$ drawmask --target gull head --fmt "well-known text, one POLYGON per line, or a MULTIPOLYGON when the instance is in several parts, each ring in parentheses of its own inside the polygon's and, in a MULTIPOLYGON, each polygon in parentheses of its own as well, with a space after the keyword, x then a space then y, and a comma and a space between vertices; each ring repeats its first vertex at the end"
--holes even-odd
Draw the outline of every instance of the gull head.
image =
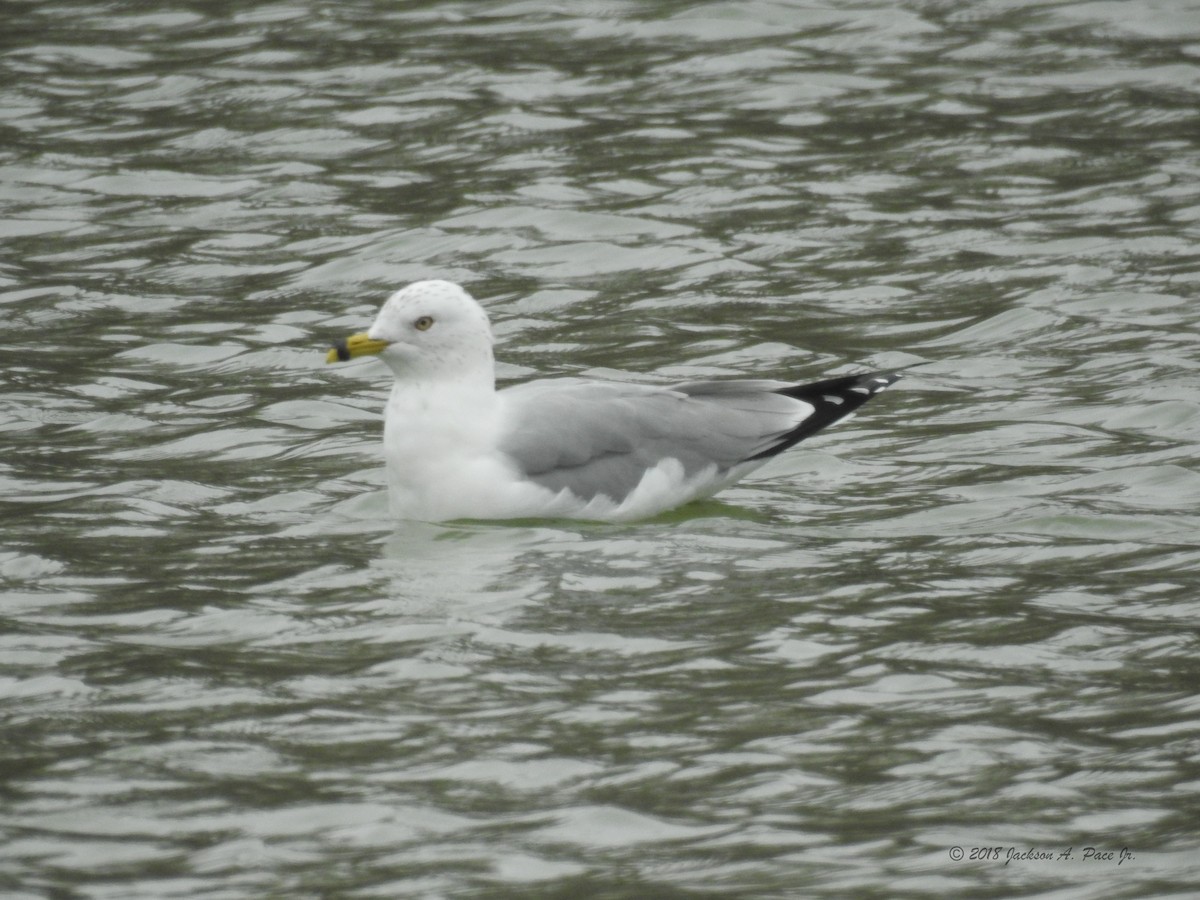
POLYGON ((459 285, 441 279, 414 282, 388 297, 369 330, 338 342, 328 353, 327 362, 338 362, 365 355, 376 355, 400 378, 453 378, 485 373, 490 379, 493 369, 492 350, 493 336, 488 317, 480 305, 459 285))

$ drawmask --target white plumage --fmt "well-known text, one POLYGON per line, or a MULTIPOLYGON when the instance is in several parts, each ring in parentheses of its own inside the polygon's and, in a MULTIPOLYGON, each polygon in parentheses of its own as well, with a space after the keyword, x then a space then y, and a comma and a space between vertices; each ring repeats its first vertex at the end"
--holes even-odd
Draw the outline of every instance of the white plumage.
POLYGON ((641 518, 711 495, 763 465, 772 456, 846 416, 902 376, 894 371, 836 378, 808 385, 764 380, 698 381, 663 388, 572 379, 539 380, 497 391, 494 384, 493 338, 486 312, 460 286, 444 281, 421 281, 399 290, 387 300, 368 332, 345 339, 328 353, 329 362, 375 353, 396 376, 385 413, 384 444, 392 510, 399 517, 430 521, 546 517, 621 520, 641 518))

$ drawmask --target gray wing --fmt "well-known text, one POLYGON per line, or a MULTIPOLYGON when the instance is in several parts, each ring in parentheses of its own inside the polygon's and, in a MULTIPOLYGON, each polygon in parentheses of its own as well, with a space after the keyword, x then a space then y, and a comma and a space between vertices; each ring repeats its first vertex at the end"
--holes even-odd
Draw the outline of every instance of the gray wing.
POLYGON ((500 450, 511 458, 526 478, 556 492, 566 488, 585 501, 603 493, 618 503, 637 487, 646 471, 668 457, 679 461, 688 475, 714 467, 719 476, 739 464, 765 460, 843 417, 900 377, 897 373, 873 373, 800 386, 777 381, 749 380, 691 382, 663 388, 562 379, 532 382, 501 391, 509 425, 500 438, 500 450))

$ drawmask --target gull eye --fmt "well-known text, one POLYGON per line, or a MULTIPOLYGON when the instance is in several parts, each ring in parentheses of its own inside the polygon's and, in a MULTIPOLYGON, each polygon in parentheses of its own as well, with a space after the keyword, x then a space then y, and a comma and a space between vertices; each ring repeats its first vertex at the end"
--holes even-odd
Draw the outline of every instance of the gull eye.
POLYGON ((420 331, 426 331, 434 324, 434 320, 431 316, 425 315, 416 319, 413 324, 416 329, 420 331))

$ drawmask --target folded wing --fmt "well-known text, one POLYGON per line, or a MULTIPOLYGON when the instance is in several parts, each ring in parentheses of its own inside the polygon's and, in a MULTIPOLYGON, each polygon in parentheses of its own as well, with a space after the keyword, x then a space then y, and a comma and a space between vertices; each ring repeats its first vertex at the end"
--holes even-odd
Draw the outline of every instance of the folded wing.
POLYGON ((564 379, 534 382, 501 391, 511 425, 500 438, 500 449, 526 478, 557 493, 565 488, 585 502, 601 494, 619 503, 637 487, 645 474, 667 458, 677 460, 687 477, 708 473, 716 484, 747 473, 775 455, 850 414, 902 376, 896 372, 885 372, 836 378, 806 385, 764 380, 700 381, 660 388, 564 379))

